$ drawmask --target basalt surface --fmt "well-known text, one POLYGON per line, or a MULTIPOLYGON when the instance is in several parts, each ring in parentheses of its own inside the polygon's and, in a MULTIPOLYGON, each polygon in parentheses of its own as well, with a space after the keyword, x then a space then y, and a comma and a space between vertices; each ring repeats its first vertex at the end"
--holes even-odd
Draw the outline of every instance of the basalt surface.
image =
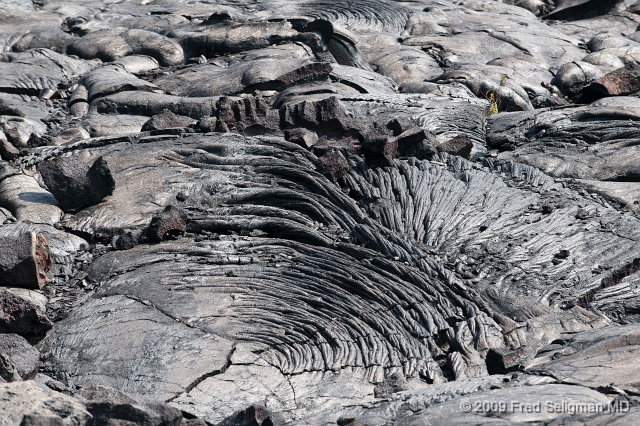
POLYGON ((0 0, 0 336, 0 383, 0 421, 13 425, 357 425, 633 424, 639 421, 640 281, 640 4, 632 0, 416 1, 104 1, 0 0))

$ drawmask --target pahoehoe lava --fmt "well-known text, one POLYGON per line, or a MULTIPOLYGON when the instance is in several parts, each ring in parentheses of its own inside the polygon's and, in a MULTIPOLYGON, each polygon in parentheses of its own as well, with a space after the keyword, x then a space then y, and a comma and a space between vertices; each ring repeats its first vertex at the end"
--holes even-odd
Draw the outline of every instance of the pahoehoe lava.
POLYGON ((640 371, 636 361, 640 345, 640 83, 640 2, 581 0, 480 0, 258 1, 0 0, 0 423, 11 425, 125 425, 166 426, 603 424, 633 424, 640 421, 640 371))

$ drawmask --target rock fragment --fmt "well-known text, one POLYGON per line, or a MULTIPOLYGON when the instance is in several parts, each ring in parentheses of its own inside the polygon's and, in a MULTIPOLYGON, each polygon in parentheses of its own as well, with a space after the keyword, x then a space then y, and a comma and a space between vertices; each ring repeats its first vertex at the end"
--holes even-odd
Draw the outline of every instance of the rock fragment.
POLYGON ((32 381, 0 383, 0 419, 10 426, 29 425, 35 426, 46 425, 58 426, 65 425, 84 426, 88 424, 92 416, 77 399, 41 386, 32 381))
POLYGON ((609 96, 623 96, 632 94, 640 91, 640 66, 634 65, 618 69, 594 81, 582 89, 582 95, 586 101, 591 101, 609 96))
POLYGON ((16 334, 0 334, 0 377, 8 382, 24 380, 33 380, 37 375, 39 364, 39 351, 32 346, 22 337, 16 334))
POLYGON ((249 136, 254 135, 259 135, 279 131, 280 125, 280 118, 277 110, 272 109, 262 97, 261 95, 241 98, 222 96, 216 105, 218 113, 217 118, 216 130, 222 132, 235 132, 242 133, 249 136))
POLYGON ((193 123, 194 120, 189 117, 179 116, 167 109, 165 109, 159 114, 152 116, 142 127, 142 131, 149 131, 162 130, 172 128, 183 128, 188 126, 193 123))
POLYGON ((443 152, 462 157, 468 160, 470 157, 473 146, 473 143, 468 136, 464 135, 458 135, 441 144, 436 147, 438 151, 443 152))
POLYGON ((179 426, 182 421, 182 413, 177 409, 163 402, 151 400, 144 397, 131 395, 105 386, 97 386, 93 387, 85 387, 79 390, 74 396, 84 404, 93 417, 93 426, 105 426, 114 424, 114 420, 146 426, 179 426))
POLYGON ((217 117, 207 117, 200 119, 197 124, 197 128, 203 132, 208 133, 213 132, 216 130, 217 124, 217 117))
POLYGON ((318 100, 314 99, 297 102, 293 102, 283 105, 280 109, 280 115, 283 117, 284 127, 303 127, 314 131, 320 136, 325 135, 330 138, 341 138, 347 136, 355 136, 357 127, 356 123, 336 96, 331 96, 318 100))
POLYGON ((283 419, 279 416, 272 414, 264 405, 252 405, 243 411, 238 412, 232 416, 228 417, 219 424, 221 426, 280 426, 284 425, 283 419))
POLYGON ((38 169, 46 185, 59 202, 64 210, 76 210, 99 202, 107 196, 112 194, 115 187, 115 183, 105 160, 101 156, 90 166, 76 156, 66 157, 59 156, 39 164, 38 169))
POLYGON ((46 315, 46 298, 40 294, 21 289, 4 289, 0 288, 0 333, 15 333, 24 336, 37 336, 43 334, 52 327, 52 324, 46 315))
POLYGON ((41 289, 49 280, 45 274, 51 269, 51 258, 47 241, 43 234, 39 233, 29 232, 16 237, 6 237, 0 238, 0 285, 25 288, 30 289, 41 289))
POLYGON ((131 232, 127 232, 123 234, 115 237, 114 236, 112 243, 113 247, 117 250, 127 250, 133 248, 138 243, 138 239, 131 232))
POLYGON ((166 207, 164 211, 159 215, 153 217, 148 229, 147 234, 150 239, 155 242, 160 242, 168 234, 171 236, 180 235, 186 231, 186 227, 187 213, 179 208, 171 205, 166 207))
POLYGON ((587 84, 599 78, 603 77, 603 73, 595 66, 586 62, 577 61, 562 65, 558 71, 552 83, 559 87, 562 92, 570 96, 574 96, 587 84))
POLYGON ((371 131, 363 133, 361 136, 362 151, 368 164, 376 166, 393 166, 393 159, 397 156, 398 148, 398 143, 397 139, 388 135, 385 131, 379 129, 375 129, 371 131))
POLYGON ((487 355, 486 361, 489 374, 502 374, 517 369, 521 366, 523 366, 528 359, 528 354, 524 348, 519 348, 514 350, 510 350, 502 348, 497 348, 493 349, 490 349, 487 355))
POLYGON ((333 181, 336 182, 344 176, 349 171, 349 165, 346 159, 339 149, 334 148, 330 148, 325 151, 325 153, 318 158, 318 170, 333 181))
POLYGON ((15 146, 8 141, 4 133, 0 132, 0 157, 4 160, 10 161, 15 159, 19 156, 20 152, 15 146))
POLYGON ((318 137, 316 133, 307 129, 303 128, 293 128, 285 131, 285 139, 289 141, 297 144, 307 149, 311 149, 315 145, 318 143, 318 137))
POLYGON ((418 126, 415 126, 397 135, 398 149, 399 155, 406 157, 414 157, 421 160, 425 159, 429 159, 437 152, 434 146, 436 144, 436 140, 434 136, 418 126))
POLYGON ((393 373, 376 386, 374 390, 374 396, 377 398, 384 398, 396 392, 407 390, 409 388, 406 380, 404 376, 398 373, 393 373))

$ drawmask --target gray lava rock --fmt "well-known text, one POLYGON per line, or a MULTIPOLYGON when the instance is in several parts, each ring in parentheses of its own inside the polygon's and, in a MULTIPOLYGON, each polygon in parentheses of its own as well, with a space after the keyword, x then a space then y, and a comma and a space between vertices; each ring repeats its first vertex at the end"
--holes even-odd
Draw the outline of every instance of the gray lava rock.
POLYGON ((272 109, 262 97, 262 95, 240 98, 233 98, 225 96, 221 98, 216 105, 218 113, 217 117, 216 130, 222 132, 236 132, 248 135, 259 135, 279 130, 280 124, 280 118, 277 110, 272 109))
POLYGON ((300 102, 294 102, 288 103, 280 108, 280 114, 283 118, 286 127, 303 127, 316 132, 319 136, 324 135, 338 137, 342 137, 346 135, 354 135, 357 128, 353 118, 349 115, 344 107, 337 97, 332 96, 319 100, 304 100, 300 102))
POLYGON ((394 393, 407 390, 409 389, 406 379, 402 375, 397 373, 393 373, 376 386, 374 390, 374 394, 376 398, 384 398, 394 393))
POLYGON ((285 131, 285 139, 289 141, 297 144, 307 149, 311 149, 312 147, 318 143, 318 137, 316 133, 307 129, 303 128, 297 128, 293 129, 289 129, 285 131))
POLYGON ((151 400, 147 398, 132 395, 104 386, 96 386, 94 387, 84 387, 74 394, 75 398, 84 404, 93 417, 92 424, 96 426, 105 426, 115 424, 119 424, 123 421, 145 426, 179 426, 182 421, 182 413, 177 409, 168 405, 164 402, 151 400))
POLYGON ((46 274, 51 269, 51 257, 47 241, 42 233, 27 232, 15 237, 4 237, 0 238, 0 285, 5 286, 26 288, 29 289, 41 289, 49 280, 46 274))
POLYGON ((197 128, 204 132, 208 132, 207 133, 215 131, 217 126, 217 117, 207 117, 200 119, 197 124, 197 128))
POLYGON ((15 146, 8 141, 4 133, 0 133, 0 157, 4 160, 10 161, 15 159, 19 156, 20 152, 15 146))
POLYGON ((190 117, 179 116, 166 109, 159 114, 152 116, 142 127, 142 131, 149 131, 162 130, 172 128, 182 128, 188 126, 194 122, 190 117))
POLYGON ((9 383, 0 383, 0 419, 6 424, 11 426, 42 425, 58 426, 63 425, 72 425, 83 426, 88 425, 91 420, 92 416, 79 401, 74 398, 38 385, 33 381, 20 381, 9 383))
POLYGON ((145 54, 154 58, 163 66, 180 65, 184 60, 182 49, 175 40, 146 30, 136 29, 115 28, 95 31, 75 40, 67 48, 67 53, 87 59, 98 58, 106 62, 114 61, 122 57, 135 54, 145 54))
POLYGON ((638 338, 640 334, 640 326, 634 325, 620 326, 569 335, 563 335, 552 344, 542 348, 535 359, 531 361, 529 371, 550 374, 566 383, 575 384, 596 388, 610 385, 626 392, 635 392, 640 388, 636 380, 638 367, 632 360, 638 351, 638 338))
MULTIPOLYGON (((44 304, 46 299, 43 301, 35 299, 33 295, 11 289, 0 289, 0 332, 5 333, 15 333, 24 336, 38 336, 43 334, 52 327, 52 324, 46 315, 46 308, 44 304)), ((40 299, 45 297, 39 295, 40 299)))
POLYGON ((473 142, 465 135, 459 135, 441 144, 436 147, 438 151, 443 152, 462 157, 466 159, 470 158, 471 151, 473 147, 473 142))
MULTIPOLYGON (((181 414, 159 403, 120 393, 131 392, 167 401, 194 424, 266 425, 439 425, 637 423, 638 410, 598 417, 554 411, 464 412, 463 405, 502 400, 537 406, 545 400, 608 407, 613 403, 638 403, 636 325, 640 320, 640 131, 638 6, 631 0, 394 1, 390 0, 220 2, 95 0, 84 2, 8 0, 0 8, 0 129, 6 140, 0 152, 0 238, 43 232, 50 245, 53 274, 45 293, 12 287, 0 291, 0 332, 19 333, 39 343, 49 388, 66 392, 82 389, 99 425, 178 423, 181 414), (45 337, 47 308, 56 321, 45 337)), ((65 418, 62 411, 28 411, 6 418, 0 395, 0 423, 80 426, 88 420, 65 418)), ((0 261, 13 256, 12 248, 0 251, 0 261)), ((23 376, 7 366, 11 380, 23 376)))
POLYGON ((32 346, 22 337, 16 334, 0 334, 0 375, 5 381, 10 382, 22 380, 31 380, 35 378, 38 371, 40 352, 32 346))
POLYGON ((99 202, 107 196, 112 194, 115 187, 115 183, 105 160, 101 156, 90 166, 75 156, 70 157, 55 157, 38 165, 38 169, 46 185, 59 202, 64 210, 76 210, 99 202))
POLYGON ((73 143, 78 141, 85 140, 90 138, 90 134, 86 130, 82 128, 71 128, 66 130, 65 130, 55 137, 52 140, 53 145, 64 145, 73 143))
POLYGON ((362 151, 368 163, 375 166, 393 166, 393 160, 398 154, 398 140, 394 137, 389 136, 384 130, 376 129, 372 131, 363 133, 361 136, 362 151))
POLYGON ((559 87, 562 92, 570 96, 576 95, 584 86, 597 79, 603 77, 603 73, 596 67, 586 62, 572 62, 561 66, 556 75, 552 83, 559 87))

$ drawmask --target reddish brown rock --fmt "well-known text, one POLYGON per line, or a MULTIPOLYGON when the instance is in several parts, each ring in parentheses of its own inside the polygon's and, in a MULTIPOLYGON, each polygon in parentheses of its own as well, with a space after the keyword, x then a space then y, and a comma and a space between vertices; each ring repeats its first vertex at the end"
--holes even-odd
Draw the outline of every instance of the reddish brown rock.
POLYGON ((323 155, 318 158, 318 170, 323 174, 335 182, 342 178, 349 170, 349 166, 347 161, 343 154, 337 148, 329 148, 323 155))
POLYGON ((186 230, 186 226, 187 214, 180 208, 173 206, 167 206, 163 212, 160 215, 153 217, 147 232, 148 236, 152 241, 159 242, 167 235, 178 235, 184 233, 186 230))
POLYGON ((640 91, 640 66, 633 65, 618 69, 594 81, 582 89, 582 94, 585 101, 590 101, 609 96, 623 96, 632 94, 640 91))
POLYGON ((521 365, 528 359, 528 354, 524 348, 519 348, 514 350, 510 350, 502 348, 496 348, 489 351, 486 359, 488 372, 491 374, 500 374, 517 369, 521 365))
POLYGON ((17 237, 6 237, 0 238, 0 285, 5 286, 18 287, 32 289, 41 289, 49 280, 45 274, 51 269, 51 258, 47 241, 42 233, 36 234, 32 232, 25 233, 17 237))

